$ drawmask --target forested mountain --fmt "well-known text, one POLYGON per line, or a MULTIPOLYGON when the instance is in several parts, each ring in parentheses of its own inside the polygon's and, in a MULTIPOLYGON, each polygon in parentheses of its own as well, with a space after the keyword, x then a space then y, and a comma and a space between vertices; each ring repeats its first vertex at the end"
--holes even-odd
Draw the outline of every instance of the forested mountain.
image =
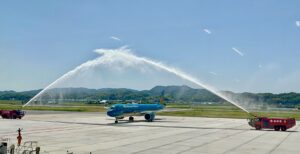
MULTIPOLYGON (((43 98, 46 99, 56 99, 79 100, 93 101, 98 100, 115 100, 124 101, 128 100, 143 101, 149 102, 158 101, 160 96, 163 94, 166 102, 225 102, 224 100, 210 92, 204 89, 197 89, 191 88, 187 86, 157 86, 149 90, 144 90, 140 91, 131 89, 121 88, 108 88, 98 89, 76 88, 65 88, 53 89, 47 92, 43 98)), ((230 91, 227 91, 223 93, 226 93, 237 98, 241 98, 250 100, 258 102, 263 102, 269 104, 273 104, 287 106, 292 106, 300 104, 300 93, 284 93, 280 94, 264 93, 234 93, 230 91)), ((0 100, 18 100, 27 101, 42 90, 33 90, 31 91, 16 92, 14 91, 0 91, 0 100)))

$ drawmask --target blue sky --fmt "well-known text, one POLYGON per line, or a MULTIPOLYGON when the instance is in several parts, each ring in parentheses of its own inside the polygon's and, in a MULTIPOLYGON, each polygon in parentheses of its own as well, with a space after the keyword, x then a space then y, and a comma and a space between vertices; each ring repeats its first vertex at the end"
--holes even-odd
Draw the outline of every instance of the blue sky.
POLYGON ((222 1, 210 0, 204 1, 167 1, 131 1, 127 0, 121 1, 108 0, 98 1, 76 1, 71 0, 35 1, 0 1, 0 90, 27 90, 43 88, 63 74, 84 62, 97 57, 93 50, 99 48, 117 48, 127 44, 137 55, 151 58, 179 68, 222 90, 232 90, 238 92, 248 91, 253 92, 300 92, 300 25, 296 25, 300 18, 300 2, 295 0, 286 2, 282 1, 240 1, 236 0, 222 1), (233 48, 237 49, 242 55, 236 52, 233 48))

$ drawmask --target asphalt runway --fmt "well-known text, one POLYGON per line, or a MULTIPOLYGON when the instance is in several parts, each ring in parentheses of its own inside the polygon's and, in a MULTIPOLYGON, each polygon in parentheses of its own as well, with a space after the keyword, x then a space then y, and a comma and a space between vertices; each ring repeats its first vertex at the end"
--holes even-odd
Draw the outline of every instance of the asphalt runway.
POLYGON ((243 119, 209 118, 175 117, 161 116, 156 116, 155 122, 145 122, 143 117, 135 117, 135 122, 129 122, 125 119, 120 121, 118 124, 114 124, 114 119, 108 117, 103 113, 60 112, 38 111, 28 111, 27 115, 21 120, 16 120, 0 119, 0 139, 8 138, 10 144, 16 144, 17 128, 23 128, 23 141, 38 141, 42 153, 59 154, 66 154, 67 150, 76 154, 129 153, 147 153, 151 154, 156 153, 181 153, 188 154, 193 153, 197 154, 202 153, 234 153, 238 154, 243 153, 249 153, 262 154, 266 153, 283 154, 300 153, 300 134, 298 125, 291 129, 285 132, 276 132, 272 130, 262 130, 258 131, 248 126, 247 120, 243 119))

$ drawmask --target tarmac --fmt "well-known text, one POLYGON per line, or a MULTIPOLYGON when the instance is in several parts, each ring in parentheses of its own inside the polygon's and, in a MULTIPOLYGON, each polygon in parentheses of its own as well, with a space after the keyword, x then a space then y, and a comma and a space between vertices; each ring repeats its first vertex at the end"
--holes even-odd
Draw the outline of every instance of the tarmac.
POLYGON ((112 154, 117 153, 130 153, 149 154, 158 153, 162 154, 169 153, 198 154, 230 153, 239 154, 251 153, 260 154, 268 153, 283 154, 300 153, 300 134, 298 125, 291 129, 285 132, 269 130, 255 130, 248 125, 246 119, 209 118, 156 116, 155 122, 147 122, 141 117, 135 117, 135 122, 128 122, 127 119, 121 120, 118 124, 114 124, 114 118, 107 117, 104 113, 61 112, 37 111, 28 111, 27 115, 21 120, 0 119, 0 139, 8 138, 10 144, 16 144, 17 128, 23 128, 22 132, 23 142, 28 141, 37 141, 41 149, 41 153, 58 154, 65 154, 69 151, 75 154, 99 154, 107 153, 112 154))

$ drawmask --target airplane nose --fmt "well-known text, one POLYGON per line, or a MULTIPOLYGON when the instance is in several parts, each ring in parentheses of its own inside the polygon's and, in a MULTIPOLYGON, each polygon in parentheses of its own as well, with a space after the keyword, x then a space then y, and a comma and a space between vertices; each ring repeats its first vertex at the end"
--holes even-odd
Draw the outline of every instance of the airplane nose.
POLYGON ((107 115, 113 117, 114 116, 114 112, 113 111, 109 111, 108 110, 107 115))

